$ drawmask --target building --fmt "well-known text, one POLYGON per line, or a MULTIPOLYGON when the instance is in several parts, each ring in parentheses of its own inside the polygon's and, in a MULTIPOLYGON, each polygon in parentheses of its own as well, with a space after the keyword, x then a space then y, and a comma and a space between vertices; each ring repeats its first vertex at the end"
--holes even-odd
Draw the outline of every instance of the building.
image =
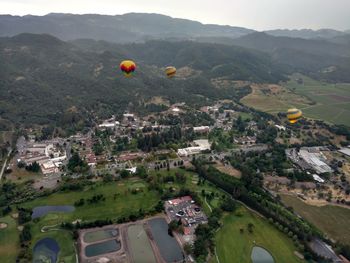
POLYGON ((350 146, 342 148, 339 150, 339 152, 348 156, 350 156, 350 146))
POLYGON ((45 175, 59 172, 59 168, 57 164, 51 161, 46 161, 48 162, 43 163, 40 165, 42 173, 45 175))
POLYGON ((179 148, 177 152, 180 157, 186 157, 192 155, 198 154, 204 151, 209 150, 211 149, 211 145, 207 139, 200 139, 202 140, 197 140, 193 141, 194 146, 180 149, 179 148))
POLYGON ((314 180, 319 183, 324 183, 325 181, 325 180, 321 178, 321 177, 316 174, 314 174, 312 175, 314 180))
POLYGON ((326 158, 322 153, 317 147, 309 147, 311 148, 304 147, 306 148, 301 148, 299 152, 299 157, 312 167, 313 170, 315 170, 317 174, 328 173, 333 172, 332 168, 328 166, 325 162, 326 158))
POLYGON ((280 131, 286 131, 286 127, 281 125, 277 125, 276 123, 275 127, 280 131))
POLYGON ((210 131, 210 127, 208 126, 201 126, 197 127, 193 127, 193 131, 197 133, 208 133, 210 131))
POLYGON ((120 125, 120 122, 116 121, 112 122, 105 122, 101 124, 98 125, 99 128, 113 128, 120 125))

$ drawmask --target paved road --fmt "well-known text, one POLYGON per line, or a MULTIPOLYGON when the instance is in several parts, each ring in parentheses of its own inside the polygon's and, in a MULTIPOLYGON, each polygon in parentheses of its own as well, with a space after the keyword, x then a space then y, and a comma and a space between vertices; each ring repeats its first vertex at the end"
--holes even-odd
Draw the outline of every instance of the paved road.
POLYGON ((335 253, 330 246, 329 246, 324 242, 321 240, 316 238, 310 242, 310 246, 313 251, 317 254, 324 257, 332 260, 332 262, 337 263, 341 263, 342 261, 335 253))
POLYGON ((12 148, 8 153, 7 157, 6 158, 0 173, 0 179, 1 181, 4 172, 6 168, 8 159, 12 151, 12 148))

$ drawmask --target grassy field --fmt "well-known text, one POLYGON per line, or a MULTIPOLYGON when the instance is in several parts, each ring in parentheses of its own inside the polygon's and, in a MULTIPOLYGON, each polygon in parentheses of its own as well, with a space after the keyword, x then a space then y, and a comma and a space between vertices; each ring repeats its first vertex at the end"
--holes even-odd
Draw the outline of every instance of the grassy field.
MULTIPOLYGON (((233 214, 226 214, 222 221, 223 227, 216 233, 216 241, 217 255, 220 263, 243 262, 247 263, 251 262, 251 253, 252 249, 255 245, 260 246, 268 250, 272 255, 276 263, 291 263, 304 262, 294 255, 295 248, 292 240, 286 237, 286 235, 276 229, 273 225, 269 224, 267 220, 261 218, 249 211, 243 207, 240 207, 238 211, 233 214), (250 223, 254 224, 253 233, 248 233, 247 226, 250 223), (239 232, 241 228, 245 229, 243 233, 239 232)), ((213 258, 212 263, 217 262, 217 260, 213 258)))
POLYGON ((318 228, 325 233, 331 238, 342 242, 343 243, 350 245, 350 232, 349 223, 350 213, 350 209, 340 207, 336 206, 324 206, 320 207, 309 205, 303 202, 296 197, 287 195, 281 195, 283 202, 288 206, 293 207, 295 211, 318 228))
POLYGON ((16 261, 16 257, 18 253, 19 243, 19 232, 17 229, 17 224, 15 219, 8 215, 8 216, 0 218, 0 223, 6 223, 8 227, 4 229, 0 229, 0 256, 1 260, 0 261, 6 263, 12 263, 16 261))
POLYGON ((280 112, 286 112, 290 108, 295 107, 299 108, 303 108, 311 105, 312 102, 308 99, 296 94, 284 87, 275 85, 252 85, 252 93, 248 95, 241 99, 241 102, 246 105, 257 109, 266 112, 274 114, 280 112))
POLYGON ((350 84, 332 84, 314 80, 301 74, 292 74, 291 80, 281 86, 273 85, 252 85, 252 93, 241 99, 241 102, 249 106, 265 112, 274 114, 280 112, 286 112, 288 108, 295 107, 301 109, 306 117, 324 120, 331 123, 338 124, 343 124, 350 125, 350 84), (296 81, 298 78, 303 79, 303 83, 299 83, 296 81))

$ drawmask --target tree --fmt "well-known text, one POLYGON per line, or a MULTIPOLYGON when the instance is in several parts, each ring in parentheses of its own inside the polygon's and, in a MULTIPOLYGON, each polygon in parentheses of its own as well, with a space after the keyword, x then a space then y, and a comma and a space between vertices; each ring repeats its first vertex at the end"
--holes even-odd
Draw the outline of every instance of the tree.
POLYGON ((124 178, 128 177, 130 174, 130 172, 129 171, 124 169, 124 170, 121 171, 120 174, 121 177, 124 178))
POLYGON ((229 200, 225 200, 221 205, 221 209, 228 212, 233 212, 236 208, 236 204, 234 200, 230 198, 227 199, 229 200))
POLYGON ((37 173, 40 171, 40 165, 36 162, 31 163, 33 164, 27 165, 25 169, 28 171, 32 172, 37 173))
POLYGON ((31 229, 29 224, 25 224, 27 225, 24 225, 23 229, 20 235, 20 241, 23 243, 31 240, 32 236, 31 233, 31 229))
POLYGON ((248 222, 248 227, 247 228, 249 233, 253 233, 254 225, 255 224, 249 223, 248 222))
POLYGON ((144 166, 138 166, 136 171, 136 175, 140 177, 141 178, 147 178, 148 176, 146 169, 144 166))
POLYGON ((76 151, 69 160, 67 167, 70 171, 75 172, 84 172, 88 170, 88 164, 80 158, 79 154, 76 151))
POLYGON ((192 254, 193 250, 193 246, 189 243, 185 243, 184 246, 184 250, 187 255, 188 255, 192 254))

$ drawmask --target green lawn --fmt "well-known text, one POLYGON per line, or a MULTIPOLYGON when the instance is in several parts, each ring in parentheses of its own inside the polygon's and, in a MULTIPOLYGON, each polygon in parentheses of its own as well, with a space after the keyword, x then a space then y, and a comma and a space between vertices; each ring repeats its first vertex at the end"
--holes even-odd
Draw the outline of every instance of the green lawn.
MULTIPOLYGON (((102 194, 106 197, 106 201, 95 204, 88 204, 85 201, 85 205, 81 207, 77 207, 75 211, 71 213, 54 213, 59 217, 68 221, 73 221, 77 219, 88 220, 104 219, 108 218, 110 219, 118 217, 122 215, 128 215, 132 212, 138 211, 140 208, 149 209, 157 203, 159 199, 158 194, 154 191, 149 191, 144 188, 142 193, 132 194, 130 190, 135 181, 128 180, 124 180, 119 182, 113 182, 105 184, 101 183, 96 184, 95 186, 85 191, 73 192, 64 192, 53 194, 44 198, 40 198, 22 205, 25 207, 35 208, 35 206, 52 205, 74 205, 74 202, 82 198, 88 199, 97 194, 102 194), (115 194, 116 198, 114 199, 115 194)), ((53 221, 58 221, 54 219, 53 221)))
MULTIPOLYGON (((222 221, 223 227, 216 233, 216 247, 218 256, 220 263, 227 263, 238 262, 251 263, 251 252, 255 242, 256 246, 261 246, 269 251, 275 259, 275 263, 290 263, 303 262, 294 255, 295 248, 293 242, 283 233, 278 230, 265 219, 263 219, 252 213, 243 207, 240 207, 237 212, 225 215, 222 221), (253 233, 248 233, 247 226, 251 222, 254 226, 253 233), (244 228, 244 232, 240 233, 240 228, 244 228)), ((217 262, 214 258, 211 262, 217 262)))
POLYGON ((325 233, 331 238, 346 244, 350 245, 350 229, 349 225, 350 213, 350 209, 340 207, 336 206, 329 206, 329 205, 320 207, 314 206, 309 205, 300 200, 296 197, 287 195, 281 195, 283 202, 288 206, 293 207, 295 211, 318 228, 325 233))
POLYGON ((6 229, 0 229, 0 261, 6 263, 12 263, 16 261, 16 257, 18 253, 19 245, 19 232, 17 229, 17 224, 15 219, 8 215, 8 216, 0 218, 0 223, 5 223, 8 225, 6 229))

